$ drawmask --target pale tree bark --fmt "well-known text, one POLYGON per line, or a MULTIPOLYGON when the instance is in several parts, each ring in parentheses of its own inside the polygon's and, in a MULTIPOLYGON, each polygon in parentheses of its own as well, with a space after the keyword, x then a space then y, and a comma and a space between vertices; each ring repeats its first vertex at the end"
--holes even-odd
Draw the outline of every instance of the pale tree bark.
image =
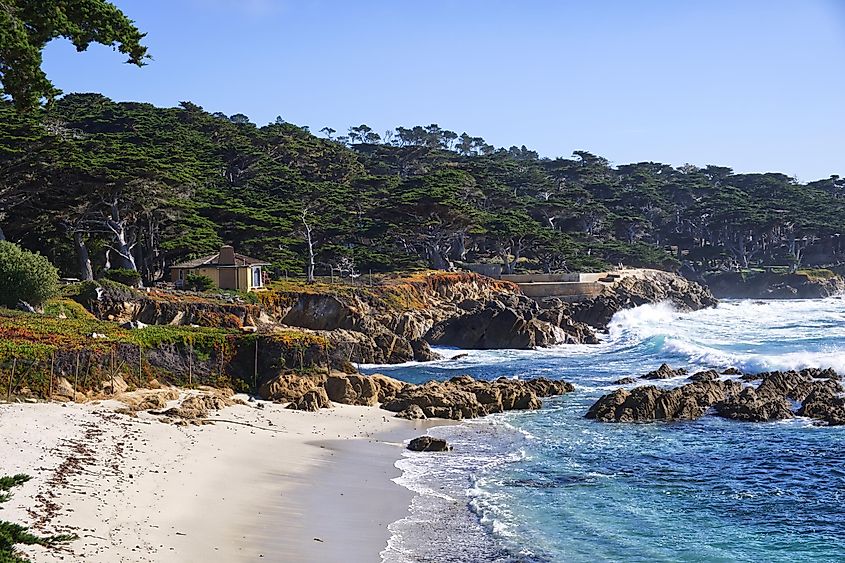
POLYGON ((130 244, 127 239, 126 226, 126 221, 121 218, 119 207, 119 201, 116 197, 110 204, 110 216, 105 219, 104 223, 113 236, 114 242, 111 248, 119 258, 118 263, 120 268, 123 268, 137 271, 137 266, 132 251, 135 244, 130 244))
POLYGON ((93 271, 89 253, 81 231, 78 230, 73 233, 73 238, 77 256, 79 268, 79 273, 81 281, 89 281, 93 280, 93 271))
POLYGON ((302 212, 302 219, 304 232, 307 248, 308 256, 306 264, 306 268, 307 282, 312 284, 315 280, 315 257, 313 237, 312 235, 313 230, 308 221, 308 210, 306 207, 302 212))

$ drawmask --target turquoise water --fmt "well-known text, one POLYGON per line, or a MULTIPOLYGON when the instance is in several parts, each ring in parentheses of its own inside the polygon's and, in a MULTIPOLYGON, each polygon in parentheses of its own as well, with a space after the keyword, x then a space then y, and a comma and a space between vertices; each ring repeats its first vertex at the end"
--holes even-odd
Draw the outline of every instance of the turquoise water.
MULTIPOLYGON (((825 300, 770 302, 735 301, 722 303, 717 309, 681 314, 665 306, 646 306, 616 315, 604 342, 596 346, 572 346, 534 351, 476 351, 463 358, 432 363, 366 368, 413 382, 465 373, 481 378, 505 376, 563 378, 576 384, 576 392, 548 400, 541 411, 507 413, 430 431, 451 441, 456 449, 450 454, 407 454, 397 465, 404 471, 398 482, 417 492, 408 517, 391 525, 393 536, 382 557, 389 562, 714 561, 845 561, 845 428, 818 427, 803 419, 761 424, 738 423, 707 415, 699 421, 632 425, 602 424, 582 418, 596 398, 613 389, 612 380, 649 371, 663 362, 690 369, 738 367, 747 371, 809 367, 833 367, 845 373, 845 300, 834 298, 825 300)), ((660 384, 678 385, 682 378, 660 384)))

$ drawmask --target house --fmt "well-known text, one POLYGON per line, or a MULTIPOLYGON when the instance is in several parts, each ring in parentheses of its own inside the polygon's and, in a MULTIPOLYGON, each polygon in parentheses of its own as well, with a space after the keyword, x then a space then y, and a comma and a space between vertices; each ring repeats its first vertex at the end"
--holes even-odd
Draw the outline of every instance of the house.
POLYGON ((219 253, 208 256, 180 263, 171 267, 171 278, 177 288, 182 288, 188 275, 194 274, 207 276, 212 279, 216 286, 222 289, 229 289, 247 291, 264 289, 264 267, 270 263, 236 253, 231 245, 221 246, 219 253))

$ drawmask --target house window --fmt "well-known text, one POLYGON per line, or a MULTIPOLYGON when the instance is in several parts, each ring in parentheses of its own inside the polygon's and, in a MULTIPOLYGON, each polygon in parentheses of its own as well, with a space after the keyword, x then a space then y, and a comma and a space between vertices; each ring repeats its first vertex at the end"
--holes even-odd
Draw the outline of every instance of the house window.
POLYGON ((257 268, 253 268, 253 276, 252 287, 262 287, 262 276, 260 267, 255 267, 257 268))

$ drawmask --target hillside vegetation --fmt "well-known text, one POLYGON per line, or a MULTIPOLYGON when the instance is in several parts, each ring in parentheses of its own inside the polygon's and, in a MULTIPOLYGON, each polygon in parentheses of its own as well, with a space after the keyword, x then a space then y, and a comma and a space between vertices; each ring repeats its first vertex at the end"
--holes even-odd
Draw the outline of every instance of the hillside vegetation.
POLYGON ((173 262, 215 252, 222 243, 233 243, 240 252, 269 260, 278 274, 302 275, 309 260, 306 234, 310 232, 318 275, 425 268, 450 269, 458 262, 500 263, 507 272, 516 269, 555 271, 603 268, 613 263, 675 269, 684 264, 699 272, 712 268, 741 269, 762 265, 803 266, 831 265, 842 262, 845 180, 836 177, 804 184, 779 173, 737 174, 721 166, 672 166, 650 162, 612 166, 602 157, 579 151, 570 158, 544 159, 526 148, 496 149, 479 138, 444 130, 436 126, 400 128, 380 136, 364 125, 350 129, 349 134, 330 140, 282 120, 259 128, 242 115, 211 114, 188 101, 173 109, 138 103, 116 103, 98 94, 76 94, 63 97, 44 110, 20 115, 9 103, 0 104, 0 235, 47 256, 67 276, 91 279, 107 268, 138 269, 147 283, 161 277, 173 262))

